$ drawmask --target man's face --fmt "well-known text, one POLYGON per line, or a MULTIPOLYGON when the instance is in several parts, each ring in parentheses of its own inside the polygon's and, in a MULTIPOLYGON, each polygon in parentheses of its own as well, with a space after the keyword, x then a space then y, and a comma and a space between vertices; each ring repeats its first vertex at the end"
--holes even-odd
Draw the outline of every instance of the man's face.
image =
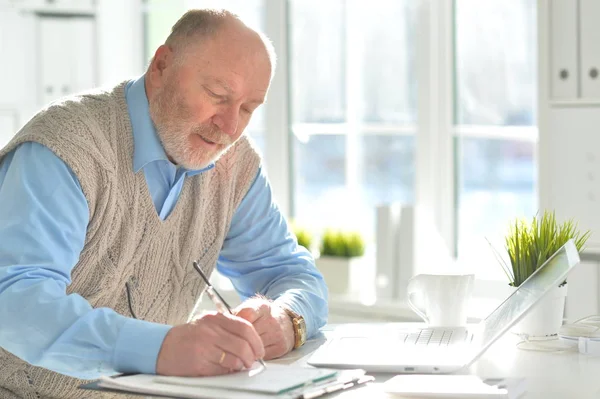
POLYGON ((182 60, 173 58, 182 55, 173 53, 154 62, 165 62, 161 71, 151 69, 152 93, 149 97, 150 114, 166 152, 172 161, 188 169, 201 169, 215 161, 234 143, 240 138, 254 111, 264 100, 270 83, 271 68, 267 53, 255 33, 235 31, 241 27, 225 28, 212 39, 204 39, 202 45, 190 45, 182 60))

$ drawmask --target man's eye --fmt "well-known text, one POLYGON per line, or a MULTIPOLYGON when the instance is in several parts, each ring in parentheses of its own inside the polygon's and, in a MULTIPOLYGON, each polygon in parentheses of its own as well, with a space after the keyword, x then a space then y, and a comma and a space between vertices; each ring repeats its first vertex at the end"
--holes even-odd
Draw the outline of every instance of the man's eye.
POLYGON ((222 99, 224 96, 218 94, 209 89, 206 89, 207 93, 212 97, 218 99, 222 99))

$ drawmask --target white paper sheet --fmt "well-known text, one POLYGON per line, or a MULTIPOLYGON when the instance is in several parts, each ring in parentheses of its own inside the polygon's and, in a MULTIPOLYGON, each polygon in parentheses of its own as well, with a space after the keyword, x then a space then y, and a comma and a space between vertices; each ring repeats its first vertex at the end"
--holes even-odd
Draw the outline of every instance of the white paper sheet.
POLYGON ((310 385, 316 382, 330 378, 334 378, 338 374, 337 370, 302 367, 296 367, 271 364, 261 372, 258 368, 251 369, 229 374, 212 377, 201 377, 197 378, 185 377, 173 377, 157 376, 154 381, 158 383, 189 386, 218 388, 238 390, 250 392, 273 394, 278 394, 302 387, 310 385))
POLYGON ((347 370, 343 371, 274 364, 269 364, 264 372, 250 378, 249 371, 224 376, 218 386, 214 386, 215 377, 188 378, 176 377, 168 377, 142 374, 117 377, 105 377, 101 378, 98 385, 102 387, 125 391, 154 395, 173 396, 184 398, 198 399, 219 397, 225 399, 263 399, 267 398, 288 399, 296 398, 306 389, 310 390, 338 384, 338 377, 346 379, 350 376, 360 377, 364 374, 364 370, 347 370), (265 392, 263 384, 268 384, 270 392, 285 386, 290 387, 298 381, 316 380, 320 378, 324 379, 311 385, 303 386, 278 394, 265 392), (205 385, 200 380, 209 379, 213 381, 205 385), (251 383, 247 380, 256 378, 262 376, 260 380, 256 380, 251 383), (240 390, 241 386, 245 386, 246 390, 240 390), (259 389, 259 391, 253 391, 248 389, 259 389), (331 378, 325 377, 331 374, 331 378))

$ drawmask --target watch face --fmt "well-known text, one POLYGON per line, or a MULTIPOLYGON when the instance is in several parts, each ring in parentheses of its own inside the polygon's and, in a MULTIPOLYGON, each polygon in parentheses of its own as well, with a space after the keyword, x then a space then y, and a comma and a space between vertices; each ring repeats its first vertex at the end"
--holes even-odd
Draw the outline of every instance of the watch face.
POLYGON ((297 347, 301 346, 305 343, 306 339, 306 326, 305 322, 303 318, 300 318, 296 320, 296 343, 295 347, 297 347))
POLYGON ((284 308, 286 312, 290 317, 292 321, 294 332, 295 339, 294 348, 297 348, 303 345, 306 341, 307 337, 306 324, 304 318, 290 309, 284 308))

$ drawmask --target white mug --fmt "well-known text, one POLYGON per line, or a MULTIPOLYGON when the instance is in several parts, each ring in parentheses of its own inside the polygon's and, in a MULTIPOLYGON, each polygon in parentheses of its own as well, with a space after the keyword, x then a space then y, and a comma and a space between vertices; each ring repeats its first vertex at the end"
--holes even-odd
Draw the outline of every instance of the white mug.
POLYGON ((407 290, 408 302, 409 306, 430 326, 443 327, 459 327, 466 326, 468 304, 472 294, 474 277, 474 274, 458 275, 444 275, 420 274, 415 276, 409 281, 407 290))

